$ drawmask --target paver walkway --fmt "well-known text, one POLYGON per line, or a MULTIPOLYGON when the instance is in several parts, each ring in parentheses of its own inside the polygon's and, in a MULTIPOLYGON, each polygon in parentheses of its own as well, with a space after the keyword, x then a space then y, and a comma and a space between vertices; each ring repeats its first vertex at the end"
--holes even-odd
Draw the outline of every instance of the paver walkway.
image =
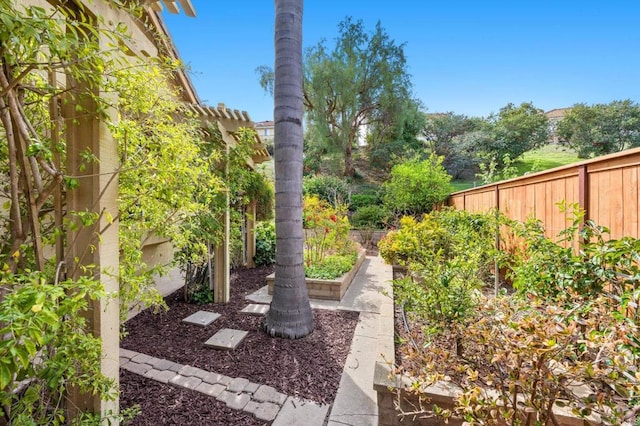
MULTIPOLYGON (((311 301, 312 308, 353 310, 361 312, 349 353, 347 358, 338 391, 332 407, 298 399, 281 393, 269 386, 253 383, 244 378, 234 378, 124 349, 120 348, 120 366, 124 369, 151 379, 195 390, 224 402, 230 408, 250 413, 260 420, 271 422, 273 426, 301 425, 309 426, 336 425, 365 425, 378 426, 376 394, 373 389, 374 367, 381 354, 394 349, 387 346, 385 335, 393 331, 393 305, 390 301, 392 270, 379 256, 367 258, 341 301, 311 301)), ((266 286, 246 298, 252 301, 262 303, 271 303, 266 286)))

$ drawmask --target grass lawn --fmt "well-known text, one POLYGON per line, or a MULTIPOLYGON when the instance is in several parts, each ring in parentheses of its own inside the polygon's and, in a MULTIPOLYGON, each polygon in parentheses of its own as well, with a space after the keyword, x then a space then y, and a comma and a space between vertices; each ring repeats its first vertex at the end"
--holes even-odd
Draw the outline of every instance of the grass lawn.
MULTIPOLYGON (((546 170, 565 165, 581 161, 575 152, 565 147, 557 145, 547 145, 538 149, 526 152, 513 165, 517 170, 517 175, 521 176, 527 173, 532 173, 546 170)), ((479 178, 475 181, 463 180, 454 180, 451 182, 452 192, 462 191, 476 186, 480 186, 484 184, 479 178)))
POLYGON ((526 152, 522 156, 514 165, 518 171, 518 175, 523 175, 528 172, 537 172, 581 161, 575 152, 565 147, 557 145, 547 145, 538 149, 526 152))

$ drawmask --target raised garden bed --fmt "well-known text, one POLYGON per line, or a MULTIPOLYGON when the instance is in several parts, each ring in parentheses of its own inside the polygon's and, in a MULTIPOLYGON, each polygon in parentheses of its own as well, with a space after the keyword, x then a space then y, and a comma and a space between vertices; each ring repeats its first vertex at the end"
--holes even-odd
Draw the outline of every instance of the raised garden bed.
MULTIPOLYGON (((362 248, 358 246, 358 257, 352 269, 341 277, 332 280, 324 279, 313 279, 307 278, 305 279, 307 286, 309 297, 314 299, 331 300, 340 301, 351 284, 355 276, 360 268, 366 257, 366 251, 362 248)), ((273 289, 275 278, 275 272, 267 277, 268 293, 273 295, 273 289)))

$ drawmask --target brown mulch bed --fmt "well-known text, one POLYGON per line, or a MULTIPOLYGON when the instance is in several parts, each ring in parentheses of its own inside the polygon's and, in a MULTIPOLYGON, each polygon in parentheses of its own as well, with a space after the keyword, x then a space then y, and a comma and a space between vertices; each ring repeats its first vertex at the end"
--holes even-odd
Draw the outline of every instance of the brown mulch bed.
MULTIPOLYGON (((169 311, 157 314, 145 311, 125 323, 127 335, 120 344, 123 348, 233 377, 242 377, 256 383, 269 385, 288 395, 325 404, 331 403, 335 397, 345 361, 348 354, 358 316, 358 312, 314 310, 315 328, 312 334, 302 339, 290 340, 269 337, 262 329, 263 317, 245 315, 238 312, 250 302, 243 297, 266 285, 266 276, 272 272, 270 266, 252 269, 236 269, 231 273, 231 299, 229 303, 197 305, 183 302, 181 290, 168 297, 169 311), (250 331, 244 341, 233 351, 222 351, 205 347, 204 342, 223 327, 250 331), (222 316, 206 328, 183 323, 182 319, 199 310, 219 312, 222 316)), ((201 399, 192 392, 123 373, 121 405, 125 408, 137 403, 143 408, 144 414, 136 419, 133 424, 185 424, 167 420, 178 414, 164 408, 177 404, 169 402, 178 398, 185 411, 195 411, 191 424, 220 424, 215 416, 209 420, 202 412, 215 412, 217 417, 219 410, 239 413, 225 407, 201 408, 205 401, 213 407, 212 398, 201 399), (151 398, 162 402, 157 404, 150 402, 151 398), (138 423, 139 418, 144 418, 144 423, 138 423), (150 392, 147 384, 155 390, 150 392), (145 411, 145 406, 154 408, 145 411)), ((234 420, 231 424, 252 424, 234 420)))

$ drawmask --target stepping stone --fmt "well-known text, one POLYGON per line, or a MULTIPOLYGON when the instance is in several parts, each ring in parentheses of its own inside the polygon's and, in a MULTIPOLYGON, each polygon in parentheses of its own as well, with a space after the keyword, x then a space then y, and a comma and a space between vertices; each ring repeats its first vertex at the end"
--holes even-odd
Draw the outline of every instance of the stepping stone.
POLYGON ((259 316, 264 315, 268 312, 269 308, 269 305, 261 304, 249 304, 239 312, 250 315, 254 315, 259 316))
POLYGON ((220 314, 212 312, 204 311, 199 311, 181 320, 186 323, 197 325, 202 327, 206 327, 220 317, 220 314))
POLYGON ((205 342, 205 346, 211 347, 217 349, 223 349, 228 350, 235 349, 246 336, 249 332, 240 330, 233 329, 221 329, 214 335, 210 339, 205 342))

